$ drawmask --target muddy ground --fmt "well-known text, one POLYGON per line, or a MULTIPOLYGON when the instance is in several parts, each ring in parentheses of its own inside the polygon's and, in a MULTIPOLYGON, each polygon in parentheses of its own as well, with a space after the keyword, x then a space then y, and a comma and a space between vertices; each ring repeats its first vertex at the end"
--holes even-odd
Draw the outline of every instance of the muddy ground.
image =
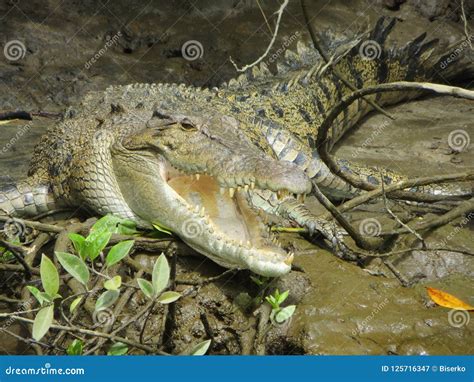
MULTIPOLYGON (((213 338, 212 354, 473 354, 474 321, 465 316, 461 326, 453 320, 449 309, 435 306, 428 299, 425 286, 446 290, 469 303, 474 304, 474 257, 473 221, 458 221, 434 231, 423 233, 429 247, 441 243, 452 251, 417 251, 388 257, 389 266, 398 272, 398 278, 380 258, 362 266, 341 261, 321 247, 318 241, 311 243, 296 234, 283 234, 281 240, 296 250, 298 268, 272 286, 290 290, 289 303, 297 303, 296 315, 283 326, 271 327, 265 339, 259 342, 266 308, 250 311, 246 301, 259 291, 244 271, 201 286, 176 285, 187 296, 177 303, 170 338, 166 338, 166 350, 178 354, 200 340, 213 338), (409 285, 402 287, 400 279, 409 285)), ((271 35, 258 8, 253 1, 152 1, 145 6, 140 2, 118 1, 4 1, 0 2, 0 44, 19 39, 27 49, 23 58, 12 62, 0 56, 0 110, 17 110, 59 112, 79 101, 87 91, 103 89, 110 85, 137 82, 176 82, 206 86, 216 86, 236 75, 229 56, 241 65, 254 61, 265 49, 271 35), (199 40, 204 50, 202 58, 191 62, 182 57, 181 46, 188 40, 199 40), (92 62, 92 58, 111 40, 106 52, 92 62)), ((337 155, 360 163, 389 168, 413 177, 474 170, 474 147, 472 143, 460 153, 454 153, 448 145, 448 134, 460 128, 474 137, 473 102, 446 97, 435 97, 415 101, 388 109, 397 118, 394 122, 381 115, 371 116, 338 146, 337 155)), ((409 1, 391 9, 387 6, 398 2, 380 1, 334 1, 308 1, 315 26, 326 35, 351 36, 366 25, 372 25, 380 15, 396 16, 401 23, 389 41, 400 44, 426 31, 430 37, 440 38, 442 45, 448 46, 464 38, 459 6, 449 1, 409 1)), ((0 150, 0 176, 18 180, 25 176, 33 147, 53 119, 37 118, 29 126, 17 121, 1 127, 0 150)), ((198 282, 223 273, 222 269, 203 258, 178 256, 177 279, 198 282)), ((290 0, 274 50, 283 47, 285 39, 309 39, 298 3, 290 0)), ((379 202, 346 214, 356 224, 368 217, 376 217, 386 229, 395 225, 379 202)), ((161 341, 164 311, 156 311, 146 325, 145 338, 151 341, 161 341)), ((32 353, 32 349, 0 332, 0 354, 32 353)), ((125 320, 145 303, 136 294, 118 320, 125 320)), ((1 274, 0 295, 11 294, 11 275, 1 274)), ((138 322, 124 333, 133 340, 144 323, 138 322)), ((414 237, 407 234, 394 250, 413 244, 414 237)), ((270 15, 277 8, 269 1, 261 1, 266 14, 270 15)), ((147 265, 155 256, 136 253, 135 258, 147 265)), ((0 303, 0 312, 15 311, 15 304, 0 303)), ((399 214, 407 210, 404 205, 390 205, 399 214)), ((317 211, 323 211, 313 199, 307 204, 317 211)), ((25 330, 15 324, 10 329, 22 334, 25 330)))

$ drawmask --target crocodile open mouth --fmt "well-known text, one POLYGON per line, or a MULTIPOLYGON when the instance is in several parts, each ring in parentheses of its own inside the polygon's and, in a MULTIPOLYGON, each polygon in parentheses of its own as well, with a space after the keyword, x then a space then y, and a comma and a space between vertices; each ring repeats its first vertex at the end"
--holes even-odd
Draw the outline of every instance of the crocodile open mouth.
POLYGON ((230 268, 250 269, 254 272, 266 276, 279 276, 290 271, 294 255, 282 249, 258 214, 249 203, 248 193, 252 191, 251 186, 234 188, 223 188, 214 177, 207 175, 190 175, 181 173, 168 166, 162 168, 161 175, 178 199, 187 206, 189 216, 177 230, 177 234, 190 246, 222 266, 230 268))

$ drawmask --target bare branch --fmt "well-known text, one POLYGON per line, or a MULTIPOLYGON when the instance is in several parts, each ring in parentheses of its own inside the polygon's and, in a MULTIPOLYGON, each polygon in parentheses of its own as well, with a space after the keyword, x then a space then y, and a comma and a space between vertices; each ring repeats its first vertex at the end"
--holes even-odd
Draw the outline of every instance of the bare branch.
POLYGON ((261 56, 254 62, 241 68, 239 68, 231 57, 229 57, 230 61, 238 72, 244 72, 248 69, 258 64, 267 56, 274 44, 278 33, 283 12, 288 4, 290 0, 285 0, 276 13, 277 15, 277 19, 275 29, 271 40, 266 50, 262 56, 261 56))

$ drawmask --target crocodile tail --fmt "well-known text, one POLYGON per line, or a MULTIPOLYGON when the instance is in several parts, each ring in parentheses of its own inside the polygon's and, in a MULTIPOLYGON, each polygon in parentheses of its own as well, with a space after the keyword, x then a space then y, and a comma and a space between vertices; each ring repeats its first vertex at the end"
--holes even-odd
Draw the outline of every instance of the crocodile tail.
MULTIPOLYGON (((459 80, 465 81, 474 78, 474 68, 469 57, 465 57, 469 52, 467 39, 461 42, 453 51, 440 49, 438 39, 426 41, 426 33, 422 34, 403 47, 386 47, 386 40, 395 25, 395 19, 390 20, 387 24, 387 18, 381 17, 367 39, 362 41, 352 48, 346 59, 340 62, 339 69, 346 73, 350 73, 349 77, 358 88, 396 81, 443 82, 455 82, 459 80)), ((353 103, 346 112, 345 118, 339 118, 332 127, 330 148, 355 124, 347 121, 358 121, 373 108, 364 101, 360 100, 353 103)), ((464 184, 437 184, 420 187, 415 187, 410 190, 444 196, 461 196, 472 195, 472 185, 464 184)), ((369 97, 379 105, 386 106, 413 99, 423 93, 415 91, 393 92, 380 93, 369 97)), ((373 185, 380 185, 380 173, 372 168, 366 168, 340 160, 342 170, 356 174, 373 185)), ((402 175, 386 170, 384 174, 384 183, 389 184, 407 178, 402 175)))
MULTIPOLYGON (((471 60, 464 56, 469 53, 467 48, 460 52, 453 59, 453 54, 446 48, 441 48, 438 39, 427 40, 427 34, 423 33, 401 48, 387 43, 387 39, 396 24, 396 18, 389 19, 381 16, 366 39, 359 41, 335 67, 351 82, 359 89, 384 83, 402 81, 435 82, 444 83, 448 82, 452 83, 456 80, 474 78, 474 69, 471 60)), ((373 109, 367 102, 360 100, 351 105, 344 113, 344 118, 340 118, 333 125, 329 144, 331 148, 356 122, 373 109)), ((422 93, 415 91, 407 91, 405 92, 384 92, 365 97, 370 99, 382 107, 413 99, 422 93)), ((335 84, 341 84, 333 72, 327 76, 335 84)), ((346 88, 341 96, 351 93, 350 89, 346 88)), ((460 46, 468 45, 468 41, 460 42, 460 46)))
POLYGON ((13 217, 17 217, 21 218, 26 217, 32 217, 56 208, 56 203, 53 195, 48 185, 38 183, 32 179, 25 179, 27 180, 13 184, 8 184, 0 187, 0 214, 6 214, 13 217))

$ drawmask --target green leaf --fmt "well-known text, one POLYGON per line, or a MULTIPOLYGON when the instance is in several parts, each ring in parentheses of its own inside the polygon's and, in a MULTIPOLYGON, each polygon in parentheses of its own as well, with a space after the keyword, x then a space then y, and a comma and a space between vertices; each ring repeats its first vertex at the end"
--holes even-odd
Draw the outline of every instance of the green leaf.
POLYGON ((152 276, 152 283, 155 296, 158 296, 168 285, 170 274, 170 268, 167 260, 164 254, 161 254, 158 258, 154 265, 152 276))
POLYGON ((95 311, 99 311, 107 308, 111 306, 115 303, 119 296, 120 292, 116 290, 109 290, 105 292, 97 299, 97 301, 95 307, 95 311))
POLYGON ((91 233, 92 231, 101 232, 114 232, 116 228, 116 226, 120 223, 121 219, 113 215, 109 214, 108 214, 99 219, 91 228, 91 233))
POLYGON ((206 354, 211 344, 211 340, 207 340, 198 344, 192 348, 189 352, 190 355, 197 356, 206 354))
POLYGON ((172 232, 168 229, 163 226, 162 226, 158 224, 153 224, 153 226, 157 231, 162 232, 169 235, 172 235, 172 232))
POLYGON ((109 252, 106 258, 106 264, 107 266, 111 266, 119 262, 128 255, 134 244, 134 240, 127 240, 129 241, 124 241, 117 244, 112 247, 109 252))
POLYGON ((93 261, 100 255, 101 251, 105 248, 110 240, 112 233, 104 231, 104 232, 95 233, 95 232, 92 233, 86 238, 84 248, 86 254, 86 258, 91 259, 93 261))
POLYGON ((276 313, 274 317, 275 317, 275 321, 278 323, 282 323, 286 321, 294 314, 296 307, 296 305, 290 305, 284 308, 283 308, 277 312, 276 313))
POLYGON ((137 230, 136 227, 136 223, 133 221, 125 219, 122 219, 119 224, 115 227, 115 231, 113 233, 124 235, 133 235, 139 232, 137 230))
POLYGON ((117 290, 120 288, 122 281, 121 277, 122 276, 119 275, 115 276, 111 279, 106 281, 104 284, 104 288, 108 290, 117 290))
POLYGON ((59 275, 57 271, 56 267, 52 261, 47 257, 43 253, 40 266, 40 274, 43 287, 45 292, 50 296, 54 296, 58 293, 59 289, 59 275))
POLYGON ((279 307, 277 301, 274 296, 270 295, 270 296, 265 297, 265 300, 271 305, 273 309, 278 309, 279 307))
POLYGON ((278 291, 277 300, 278 305, 281 305, 287 298, 289 294, 289 289, 281 294, 280 295, 278 291))
POLYGON ((74 255, 68 253, 60 252, 55 252, 56 257, 65 270, 73 277, 81 283, 86 286, 89 280, 90 276, 89 270, 86 265, 82 259, 74 255))
POLYGON ((257 285, 261 287, 262 286, 270 280, 270 278, 268 277, 257 275, 250 275, 250 279, 257 285))
POLYGON ((86 260, 86 255, 84 250, 86 238, 79 234, 75 233, 69 233, 68 237, 72 242, 76 252, 83 260, 86 260))
POLYGON ((176 301, 177 300, 181 297, 181 294, 177 292, 171 291, 165 291, 167 292, 163 292, 158 298, 157 301, 163 304, 169 304, 176 301))
POLYGON ((43 305, 44 299, 41 291, 35 287, 33 286, 27 286, 27 288, 34 297, 36 298, 40 305, 43 305))
POLYGON ((36 341, 40 341, 43 337, 48 331, 52 324, 54 316, 54 305, 49 306, 41 309, 37 314, 34 321, 33 325, 32 336, 36 341))
POLYGON ((82 299, 82 297, 80 296, 75 299, 74 299, 70 305, 69 309, 70 313, 73 313, 81 301, 82 299))
POLYGON ((51 296, 45 292, 41 292, 40 290, 41 299, 42 298, 44 302, 47 302, 52 303, 54 298, 55 297, 51 296))
POLYGON ((115 343, 109 348, 109 349, 107 353, 108 355, 113 356, 125 355, 128 351, 128 347, 126 344, 119 342, 115 343))
POLYGON ((68 347, 66 351, 68 355, 82 355, 83 353, 83 343, 81 340, 77 339, 75 339, 68 347))
POLYGON ((91 231, 102 232, 107 232, 126 235, 132 235, 137 233, 136 227, 136 223, 130 220, 126 219, 122 219, 116 216, 112 215, 106 215, 100 219, 95 223, 91 229, 91 231))
POLYGON ((141 290, 147 298, 152 299, 154 294, 153 287, 153 286, 148 280, 140 278, 138 278, 137 281, 139 286, 141 290))

